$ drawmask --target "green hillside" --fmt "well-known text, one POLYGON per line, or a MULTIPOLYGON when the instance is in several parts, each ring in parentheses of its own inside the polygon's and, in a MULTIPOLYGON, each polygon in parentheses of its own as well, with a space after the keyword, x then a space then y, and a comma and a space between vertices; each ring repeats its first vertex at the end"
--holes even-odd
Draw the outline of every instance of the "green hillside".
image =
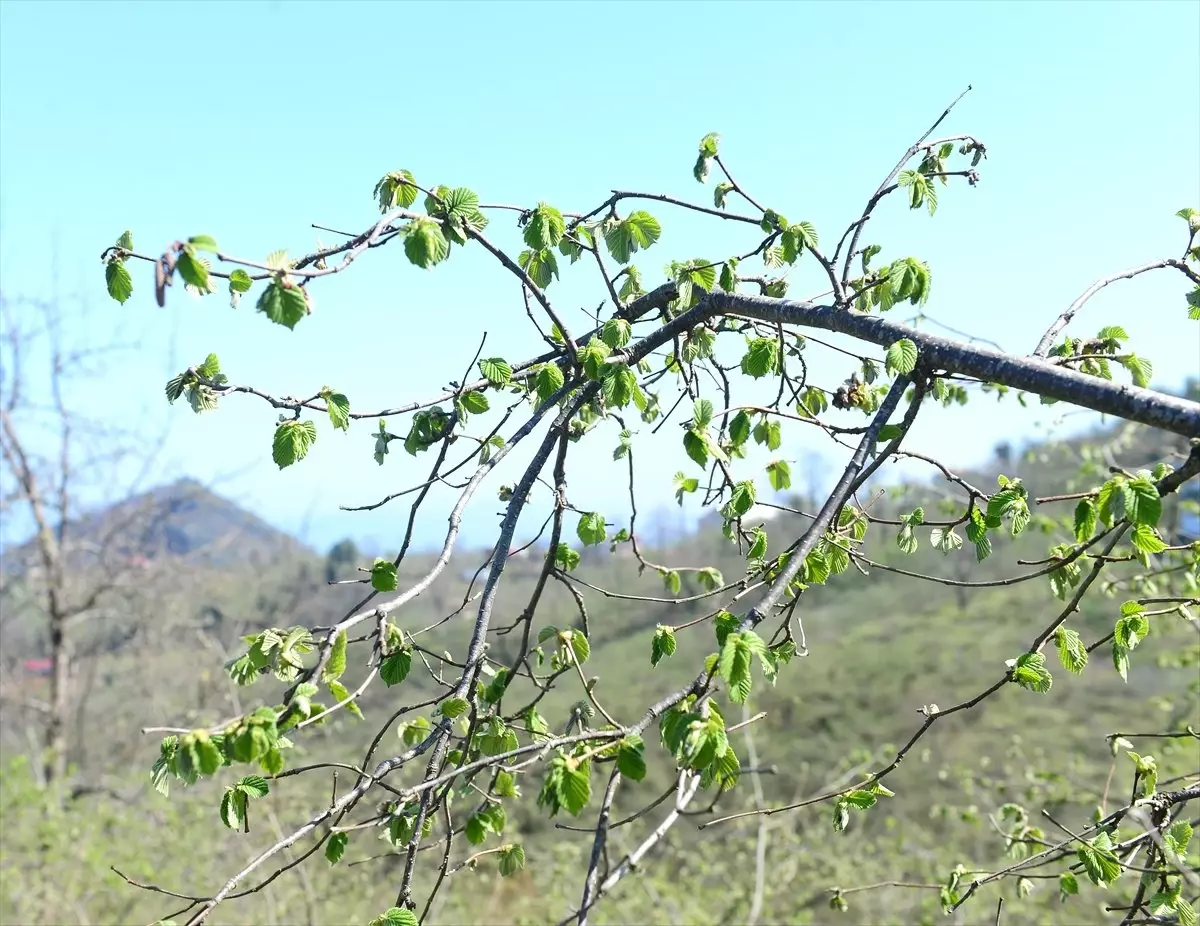
MULTIPOLYGON (((1102 649, 1077 677, 1055 667, 1053 687, 1043 695, 1010 686, 983 704, 939 722, 886 781, 896 796, 852 817, 846 833, 834 833, 827 803, 769 817, 700 825, 756 806, 797 803, 888 762, 921 725, 923 705, 961 703, 1004 676, 1000 655, 1016 656, 1061 607, 1045 577, 1017 584, 967 588, 916 579, 893 570, 985 583, 1010 576, 1014 560, 1043 560, 1064 512, 1046 506, 1024 534, 978 565, 971 545, 947 555, 931 547, 926 527, 910 555, 896 544, 897 527, 876 526, 862 552, 873 564, 807 589, 796 612, 807 645, 772 687, 757 681, 742 720, 765 714, 730 737, 744 768, 740 785, 711 805, 703 795, 635 877, 624 881, 592 916, 597 924, 743 922, 754 891, 758 840, 772 875, 763 887, 761 923, 833 923, 833 887, 848 906, 839 923, 942 922, 937 890, 958 863, 992 872, 1062 838, 1051 817, 1070 829, 1085 826, 1095 810, 1125 803, 1130 759, 1106 735, 1200 727, 1195 666, 1168 666, 1155 657, 1196 644, 1196 630, 1173 615, 1157 624, 1122 682, 1102 649), (1014 809, 1025 807, 1032 829, 1008 841, 1014 809)), ((165 526, 152 540, 155 555, 138 590, 89 632, 80 654, 81 701, 71 755, 88 792, 55 807, 37 792, 28 758, 29 714, 6 708, 0 723, 4 759, 0 923, 150 923, 186 902, 125 884, 117 873, 185 894, 208 894, 256 851, 291 831, 328 798, 333 776, 280 778, 251 811, 249 833, 230 832, 217 815, 226 780, 205 781, 164 798, 150 789, 148 773, 165 730, 213 725, 279 699, 285 687, 269 677, 248 688, 233 686, 221 666, 244 651, 243 637, 268 627, 327 625, 362 597, 362 586, 326 582, 354 575, 348 545, 321 557, 208 496, 202 505, 171 512, 189 539, 181 555, 165 526), (194 555, 221 542, 220 524, 242 524, 256 557, 194 555)), ((653 699, 688 683, 715 644, 710 601, 632 601, 633 596, 674 597, 654 571, 643 572, 621 546, 587 551, 571 574, 586 603, 592 652, 584 668, 602 705, 622 722, 633 722, 653 699), (677 627, 678 650, 652 669, 650 641, 657 624, 677 627)), ((578 904, 596 803, 579 818, 547 816, 533 805, 542 772, 533 768, 504 833, 539 863, 501 880, 492 857, 447 876, 467 881, 430 912, 428 923, 547 923, 563 918, 578 904)), ((404 861, 377 826, 355 830, 336 870, 319 856, 217 912, 218 923, 364 923, 391 903, 404 861)), ((1022 478, 1034 497, 1074 491, 1064 471, 1104 478, 1109 466, 1142 467, 1187 449, 1182 439, 1146 446, 1143 433, 1124 427, 1081 440, 1000 453, 993 470, 957 474, 992 492, 998 471, 1022 478)), ((400 686, 372 685, 360 701, 366 722, 342 712, 298 735, 287 763, 343 762, 336 787, 349 788, 378 728, 392 712, 440 693, 428 674, 414 671, 400 686)), ((463 651, 473 611, 443 620, 479 590, 462 573, 488 556, 478 551, 398 614, 428 661, 463 651)), ((1081 881, 1083 899, 1063 907, 1056 874, 1005 894, 1005 924, 1101 922, 1133 885, 1103 892, 1081 881)), ((642 551, 656 564, 715 567, 729 581, 744 573, 746 561, 711 522, 669 549, 642 551)), ((504 633, 538 578, 542 549, 512 560, 500 592, 490 654, 503 662, 517 647, 504 633)), ((37 613, 29 606, 3 625, 6 678, 16 678, 29 700, 45 697, 43 678, 19 677, 21 659, 40 654, 37 613)), ((899 520, 919 504, 931 512, 958 487, 941 480, 861 492, 875 518, 899 520)), ((654 728, 647 735, 649 774, 619 791, 612 816, 618 821, 674 785, 654 728)), ((1181 738, 1135 742, 1157 757, 1161 782, 1200 769, 1200 740, 1181 738)), ((1087 602, 1070 624, 1088 641, 1110 631, 1124 595, 1116 588, 1087 602)), ((577 603, 562 583, 549 585, 537 625, 581 626, 577 603)), ((626 852, 670 810, 670 801, 613 832, 614 847, 626 852)), ((767 522, 772 542, 798 534, 808 502, 797 497, 767 522)), ((538 702, 539 713, 560 723, 583 692, 564 683, 538 702)), ((984 887, 980 901, 956 914, 955 922, 976 923, 1000 896, 984 887)), ((401 589, 428 571, 433 556, 422 553, 401 564, 401 589)), ((404 749, 391 729, 373 754, 372 762, 404 749)), ((518 679, 505 696, 515 707, 537 696, 518 679)), ((694 573, 683 572, 678 598, 704 592, 694 573)), ((1162 519, 1177 527, 1190 509, 1171 501, 1162 519)), ((343 680, 354 691, 366 670, 352 661, 343 680)), ((21 599, 17 576, 4 591, 10 604, 21 599)), ((604 780, 593 774, 593 802, 604 780)))

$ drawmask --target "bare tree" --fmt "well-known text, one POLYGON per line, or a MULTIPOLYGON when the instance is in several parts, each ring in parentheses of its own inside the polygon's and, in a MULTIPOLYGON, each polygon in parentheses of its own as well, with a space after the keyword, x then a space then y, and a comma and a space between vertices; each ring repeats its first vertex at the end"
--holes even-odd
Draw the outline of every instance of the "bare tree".
POLYGON ((0 593, 5 608, 0 630, 6 640, 0 698, 26 712, 40 747, 37 766, 43 785, 64 778, 71 758, 72 713, 83 705, 78 687, 92 676, 78 674, 79 643, 84 625, 116 616, 118 606, 144 590, 144 563, 139 557, 139 540, 150 533, 161 514, 152 504, 128 505, 101 521, 90 517, 91 510, 108 501, 125 499, 146 481, 157 452, 107 421, 98 421, 73 407, 72 385, 97 381, 106 357, 123 346, 115 342, 98 346, 75 347, 64 334, 71 322, 60 300, 12 299, 0 296, 3 333, 0 396, 0 477, 6 535, 0 593), (46 679, 46 698, 27 695, 29 676, 46 679), (22 530, 29 539, 13 547, 22 530), (44 662, 28 658, 42 651, 44 662))

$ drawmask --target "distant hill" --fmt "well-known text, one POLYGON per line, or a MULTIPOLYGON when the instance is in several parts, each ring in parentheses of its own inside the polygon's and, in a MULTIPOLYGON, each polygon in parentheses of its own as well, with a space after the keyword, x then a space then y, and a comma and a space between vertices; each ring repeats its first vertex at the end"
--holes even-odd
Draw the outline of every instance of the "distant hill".
MULTIPOLYGON (((165 559, 180 559, 217 567, 234 563, 267 562, 288 554, 312 554, 311 550, 290 535, 275 528, 233 502, 209 490, 195 480, 184 478, 94 511, 68 523, 64 533, 67 558, 81 561, 100 558, 147 566, 165 559)), ((37 553, 33 538, 5 553, 4 571, 19 571, 37 553)))

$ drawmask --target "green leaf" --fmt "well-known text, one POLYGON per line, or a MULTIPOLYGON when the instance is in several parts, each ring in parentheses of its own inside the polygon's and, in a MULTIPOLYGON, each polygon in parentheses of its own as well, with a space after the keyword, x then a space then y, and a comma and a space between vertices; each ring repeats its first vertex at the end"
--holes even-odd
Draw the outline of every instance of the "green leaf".
POLYGON ((213 253, 217 253, 219 249, 217 243, 213 237, 206 235, 197 235, 189 238, 187 243, 196 249, 213 253))
POLYGON ((1130 535, 1130 540, 1134 548, 1145 554, 1155 555, 1166 550, 1168 545, 1161 538, 1156 529, 1146 524, 1137 524, 1130 535))
POLYGON ((739 412, 730 420, 728 431, 729 439, 735 446, 739 446, 745 443, 749 438, 751 434, 751 424, 749 416, 744 410, 739 412))
POLYGON ((581 557, 579 553, 573 550, 566 544, 560 543, 555 550, 554 557, 556 565, 565 572, 571 571, 579 564, 581 557))
POLYGON ((791 487, 791 481, 790 466, 786 461, 780 460, 769 463, 766 468, 771 486, 776 492, 786 490, 791 487))
POLYGON ((732 491, 728 505, 728 509, 733 516, 739 517, 747 513, 754 504, 756 499, 756 491, 753 481, 745 480, 735 484, 732 491))
POLYGON ((309 449, 316 439, 316 426, 310 421, 298 421, 293 420, 280 423, 275 429, 273 441, 272 459, 281 470, 304 458, 307 454, 309 449))
POLYGON ((619 364, 605 364, 601 369, 601 391, 606 404, 611 407, 622 408, 628 405, 632 401, 636 401, 641 392, 638 388, 636 374, 629 367, 619 364))
POLYGON ((665 657, 670 657, 675 653, 677 646, 674 628, 660 624, 656 628, 652 643, 651 665, 656 666, 665 657))
POLYGON ((481 414, 487 412, 490 406, 487 395, 480 391, 472 391, 462 395, 461 399, 463 407, 470 413, 475 414, 481 414))
POLYGON ((1087 650, 1080 636, 1076 631, 1060 626, 1055 633, 1055 642, 1063 667, 1073 674, 1080 674, 1086 665, 1088 660, 1087 650))
POLYGON ((945 555, 961 548, 963 543, 962 539, 953 529, 939 528, 931 529, 930 543, 933 547, 940 550, 945 555))
POLYGON ((1129 370, 1133 382, 1137 387, 1147 388, 1153 375, 1153 364, 1148 360, 1132 354, 1121 359, 1121 363, 1129 370))
POLYGON ((466 218, 478 211, 479 203, 479 196, 473 191, 464 187, 452 189, 442 197, 446 214, 460 218, 466 218))
POLYGON ((415 202, 418 192, 413 174, 404 169, 388 173, 377 183, 373 194, 379 203, 381 213, 386 213, 396 208, 407 209, 415 202))
POLYGON ((231 292, 242 293, 246 292, 253 286, 253 281, 249 273, 245 269, 237 268, 231 271, 229 279, 229 287, 231 292))
POLYGON ((1186 853, 1193 834, 1193 827, 1188 821, 1179 820, 1172 824, 1164 835, 1170 846, 1177 853, 1182 856, 1186 853))
POLYGON ((627 320, 619 318, 607 320, 601 331, 601 337, 604 343, 615 350, 625 346, 631 340, 631 325, 627 320))
POLYGON ((890 374, 908 374, 915 368, 918 357, 918 351, 916 345, 909 339, 905 338, 897 341, 887 348, 885 356, 885 367, 890 374))
POLYGON ((639 210, 632 213, 624 219, 612 224, 605 233, 605 242, 613 258, 622 264, 628 263, 632 256, 640 248, 647 248, 657 241, 661 234, 661 227, 657 220, 647 212, 639 210))
POLYGON ((757 338, 749 341, 746 354, 742 358, 740 367, 742 372, 756 379, 780 371, 779 340, 771 338, 757 338))
POLYGON ((540 400, 544 403, 564 385, 564 375, 561 369, 555 364, 550 362, 544 364, 539 367, 533 378, 534 389, 540 400))
POLYGON ((236 831, 244 828, 248 806, 248 799, 245 794, 233 788, 226 788, 220 804, 220 817, 223 823, 229 828, 236 831))
POLYGON ((736 632, 727 633, 722 644, 718 662, 718 674, 729 684, 730 698, 736 704, 744 704, 750 693, 752 685, 751 666, 754 656, 765 659, 766 647, 761 638, 752 631, 736 632))
POLYGON ((1156 485, 1149 479, 1142 476, 1127 483, 1128 489, 1133 498, 1132 510, 1127 509, 1125 513, 1136 525, 1145 525, 1153 527, 1158 523, 1162 509, 1162 502, 1156 485))
POLYGON ((512 844, 502 847, 499 853, 499 871, 502 877, 511 876, 524 868, 526 863, 526 856, 522 844, 512 844))
POLYGON ((266 778, 258 775, 248 775, 240 779, 235 786, 237 790, 245 794, 248 798, 255 799, 261 798, 269 794, 270 788, 269 783, 266 778))
POLYGON ((324 396, 327 411, 333 427, 344 431, 348 430, 350 423, 349 413, 350 405, 348 398, 342 393, 328 392, 324 396))
POLYGON ((110 296, 123 305, 132 295, 133 290, 132 277, 121 260, 111 260, 106 264, 105 271, 107 289, 110 296))
MULTIPOLYGON (((676 499, 678 504, 682 506, 683 495, 693 493, 699 488, 699 480, 693 477, 686 477, 682 472, 675 474, 674 483, 676 490, 676 499)), ((687 439, 685 434, 685 447, 687 444, 687 439)), ((705 465, 702 461, 701 465, 705 465)))
POLYGON ((634 781, 640 781, 644 779, 647 768, 644 753, 644 744, 641 736, 630 736, 620 742, 617 757, 617 765, 620 772, 624 777, 634 781))
POLYGON ((1135 601, 1126 601, 1122 607, 1122 615, 1117 621, 1114 628, 1114 640, 1127 649, 1132 650, 1148 635, 1150 627, 1149 622, 1144 613, 1142 606, 1135 601))
POLYGON ((531 212, 523 234, 524 241, 535 252, 558 245, 565 232, 565 223, 561 211, 545 203, 539 203, 537 207, 531 212))
POLYGON ((1128 681, 1129 657, 1129 648, 1114 640, 1112 644, 1112 655, 1114 667, 1121 677, 1123 681, 1128 681))
POLYGON ((581 516, 577 526, 577 535, 584 544, 589 546, 603 543, 607 536, 606 527, 604 516, 596 511, 581 516))
POLYGON ((347 635, 345 631, 340 631, 335 637, 331 649, 329 658, 323 673, 324 680, 329 681, 336 680, 344 673, 347 663, 347 635))
POLYGON ((560 275, 555 254, 550 248, 539 250, 524 250, 518 256, 518 263, 526 272, 534 283, 540 288, 544 289, 560 275))
POLYGON ((308 304, 303 290, 297 286, 277 280, 268 285, 260 296, 256 305, 257 311, 262 312, 273 322, 291 329, 308 314, 308 304))
POLYGON ((563 804, 572 815, 578 816, 590 801, 591 792, 590 777, 590 763, 586 762, 573 770, 568 768, 564 770, 562 788, 563 804))
POLYGON ((747 558, 750 560, 760 560, 764 558, 768 547, 768 537, 764 529, 760 526, 755 528, 752 532, 752 539, 750 548, 747 552, 747 558))
POLYGON ((389 687, 402 683, 410 672, 412 661, 412 651, 406 648, 395 651, 384 658, 380 666, 379 674, 382 681, 389 687))
POLYGON ((450 719, 456 718, 467 712, 470 706, 469 702, 466 699, 458 697, 451 697, 441 702, 438 707, 438 712, 450 719))
POLYGON ((325 848, 325 857, 331 865, 336 864, 341 860, 344 854, 348 839, 349 834, 345 832, 339 832, 330 835, 325 848))
POLYGON ((777 420, 764 418, 754 428, 753 435, 756 443, 764 445, 771 451, 777 450, 781 444, 781 423, 777 420))
POLYGON ((500 668, 485 689, 483 697, 486 702, 492 704, 498 703, 502 698, 511 680, 509 672, 506 668, 500 668))
POLYGON ((209 271, 207 265, 187 250, 179 254, 176 264, 176 269, 185 282, 194 286, 203 292, 208 290, 209 284, 209 271))
POLYGON ((605 360, 611 352, 611 348, 601 339, 592 339, 579 353, 579 360, 582 365, 587 376, 594 381, 601 378, 605 360))
POLYGON ((571 653, 575 662, 579 664, 586 662, 590 655, 590 645, 585 634, 580 630, 567 630, 562 632, 560 639, 565 646, 571 653))
POLYGON ((1120 863, 1112 851, 1111 839, 1106 833, 1102 833, 1086 845, 1079 847, 1077 855, 1089 879, 1098 886, 1106 887, 1116 881, 1122 870, 1120 863))
POLYGON ((714 207, 718 209, 725 209, 728 194, 734 190, 733 184, 723 181, 715 185, 713 197, 714 207))
POLYGON ((334 680, 327 680, 327 686, 335 704, 340 704, 346 702, 346 710, 354 716, 360 719, 364 719, 364 715, 356 701, 350 700, 350 692, 341 682, 334 680))
POLYGON ((498 797, 507 797, 514 798, 520 796, 520 790, 516 785, 513 774, 502 769, 497 773, 495 781, 491 791, 498 797))
POLYGON ((429 218, 418 218, 413 220, 405 227, 404 238, 404 251, 410 262, 424 269, 429 269, 449 256, 449 246, 439 222, 429 218))
POLYGON ((1083 543, 1091 538, 1095 530, 1097 522, 1096 503, 1088 497, 1080 500, 1075 509, 1074 516, 1074 531, 1077 542, 1083 543))
POLYGON ((871 809, 877 802, 877 796, 875 792, 862 789, 856 789, 844 795, 842 799, 851 807, 862 810, 871 809))
POLYGON ((420 926, 417 916, 413 911, 406 908, 392 907, 379 916, 370 921, 369 926, 420 926))
POLYGON ((493 387, 502 388, 510 383, 512 375, 512 367, 502 358, 494 357, 479 361, 479 368, 482 374, 493 387))
POLYGON ((1041 653, 1024 653, 1014 661, 1010 667, 1012 680, 1023 688, 1040 693, 1048 692, 1052 684, 1052 678, 1045 666, 1045 656, 1041 653))
POLYGON ((373 589, 382 592, 395 591, 398 585, 397 568, 396 563, 380 558, 376 558, 371 569, 371 584, 373 589))

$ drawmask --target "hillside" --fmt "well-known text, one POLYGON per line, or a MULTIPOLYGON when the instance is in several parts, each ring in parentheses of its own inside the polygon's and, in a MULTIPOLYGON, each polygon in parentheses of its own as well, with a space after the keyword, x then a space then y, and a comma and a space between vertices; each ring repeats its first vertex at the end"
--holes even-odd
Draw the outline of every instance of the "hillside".
MULTIPOLYGON (((277 701, 285 686, 267 677, 249 688, 232 687, 221 666, 246 649, 245 635, 267 627, 327 625, 361 598, 361 586, 326 584, 326 561, 224 500, 191 489, 160 495, 160 529, 143 534, 158 576, 97 629, 81 663, 80 684, 87 684, 72 760, 119 797, 95 797, 82 817, 44 818, 21 763, 11 766, 1 791, 5 846, 42 840, 41 855, 4 853, 0 921, 57 923, 56 891, 78 896, 92 922, 148 922, 171 906, 124 883, 107 868, 186 892, 212 891, 237 861, 272 842, 328 799, 329 777, 278 780, 247 834, 230 833, 217 818, 225 779, 173 791, 169 802, 147 787, 162 730, 138 736, 139 727, 202 727, 277 701), (225 551, 261 549, 258 564, 225 551), (178 851, 183 829, 191 834, 187 852, 178 851)), ((1200 726, 1200 701, 1184 695, 1195 672, 1156 663, 1156 656, 1188 639, 1189 627, 1160 623, 1123 683, 1101 652, 1077 678, 1056 668, 1053 689, 1042 696, 1014 688, 937 728, 889 782, 898 796, 835 838, 826 805, 773 818, 765 851, 773 876, 764 896, 764 922, 829 923, 828 890, 891 880, 934 885, 959 861, 994 870, 1013 858, 994 828, 1002 805, 1014 801, 1080 826, 1106 797, 1116 764, 1105 736, 1116 731, 1200 726)), ((887 759, 918 727, 923 703, 953 704, 980 692, 1061 606, 1044 578, 1007 587, 965 588, 923 581, 891 570, 990 581, 1012 575, 1014 559, 1042 558, 1057 529, 1045 518, 1016 540, 998 540, 994 556, 977 565, 973 551, 938 552, 923 528, 916 553, 901 553, 892 526, 873 526, 864 550, 878 565, 809 587, 797 612, 808 648, 771 687, 757 682, 745 715, 766 714, 735 742, 744 765, 755 749, 763 802, 786 805, 887 759)), ((714 644, 708 601, 674 601, 656 572, 639 573, 624 547, 587 549, 573 573, 587 602, 591 655, 585 668, 606 708, 628 723, 652 700, 688 681, 714 644), (686 625, 677 652, 650 669, 650 640, 656 624, 686 625)), ((739 921, 754 881, 756 823, 699 832, 697 822, 754 806, 747 780, 704 817, 678 825, 652 865, 597 911, 595 923, 739 921)), ((503 881, 486 865, 454 875, 475 880, 427 922, 551 923, 578 898, 578 869, 588 850, 595 803, 580 819, 549 819, 533 805, 541 774, 520 778, 527 799, 511 810, 505 838, 521 841, 536 869, 503 881)), ((314 859, 303 878, 283 876, 273 888, 224 907, 221 923, 365 922, 394 895, 399 859, 377 831, 356 832, 338 869, 314 859)), ((1111 465, 1139 468, 1185 449, 1182 440, 1147 443, 1144 430, 1121 427, 1072 441, 1000 453, 991 467, 958 475, 990 492, 999 472, 1023 478, 1034 496, 1076 491, 1064 472, 1102 481, 1111 465)), ((439 693, 439 685, 415 668, 400 687, 372 684, 361 701, 365 723, 343 713, 298 737, 294 764, 317 761, 360 763, 379 725, 397 709, 439 693)), ((443 623, 479 590, 469 579, 487 553, 461 550, 461 560, 396 618, 431 658, 463 650, 474 608, 443 623)), ((940 921, 935 892, 896 887, 852 896, 849 924, 940 921)), ((1008 898, 1004 924, 1102 922, 1105 897, 1093 889, 1083 904, 1062 909, 1051 886, 1008 898)), ((745 561, 709 522, 692 535, 646 557, 675 566, 713 566, 731 580, 742 574, 745 561)), ((511 562, 497 602, 491 656, 506 661, 516 646, 502 630, 524 606, 539 572, 541 553, 533 551, 511 562)), ((937 478, 861 494, 885 520, 959 492, 937 478)), ((646 737, 649 774, 617 795, 614 814, 629 814, 668 788, 672 773, 653 732, 646 737)), ((580 626, 577 602, 561 584, 549 584, 535 626, 580 626)), ((1097 597, 1071 622, 1087 640, 1110 630, 1121 599, 1097 597)), ((1153 746, 1164 779, 1197 768, 1192 742, 1168 740, 1153 746)), ((538 703, 540 713, 559 727, 582 692, 570 677, 538 703)), ((0 717, 0 745, 9 761, 25 750, 25 717, 13 709, 0 717)), ((767 522, 773 551, 807 524, 804 514, 782 511, 767 522)), ((401 565, 399 585, 410 585, 433 565, 430 554, 414 554, 401 565)), ((616 845, 624 852, 656 822, 654 813, 621 831, 616 845)), ((366 676, 356 649, 344 679, 351 690, 366 676)), ((693 573, 684 572, 679 598, 703 592, 693 573)), ((533 692, 519 680, 506 696, 523 705, 533 692)), ((1172 501, 1163 517, 1177 524, 1187 513, 1172 501)), ((389 756, 400 748, 393 732, 378 747, 389 756)), ((109 511, 96 524, 123 520, 109 511)))
MULTIPOLYGON (((266 561, 277 556, 310 553, 293 537, 274 528, 249 511, 211 491, 195 480, 183 478, 72 519, 62 528, 63 546, 83 564, 99 555, 116 562, 154 562, 168 557, 221 566, 240 561, 266 561)), ((18 571, 37 556, 33 538, 4 552, 4 570, 18 571)))

